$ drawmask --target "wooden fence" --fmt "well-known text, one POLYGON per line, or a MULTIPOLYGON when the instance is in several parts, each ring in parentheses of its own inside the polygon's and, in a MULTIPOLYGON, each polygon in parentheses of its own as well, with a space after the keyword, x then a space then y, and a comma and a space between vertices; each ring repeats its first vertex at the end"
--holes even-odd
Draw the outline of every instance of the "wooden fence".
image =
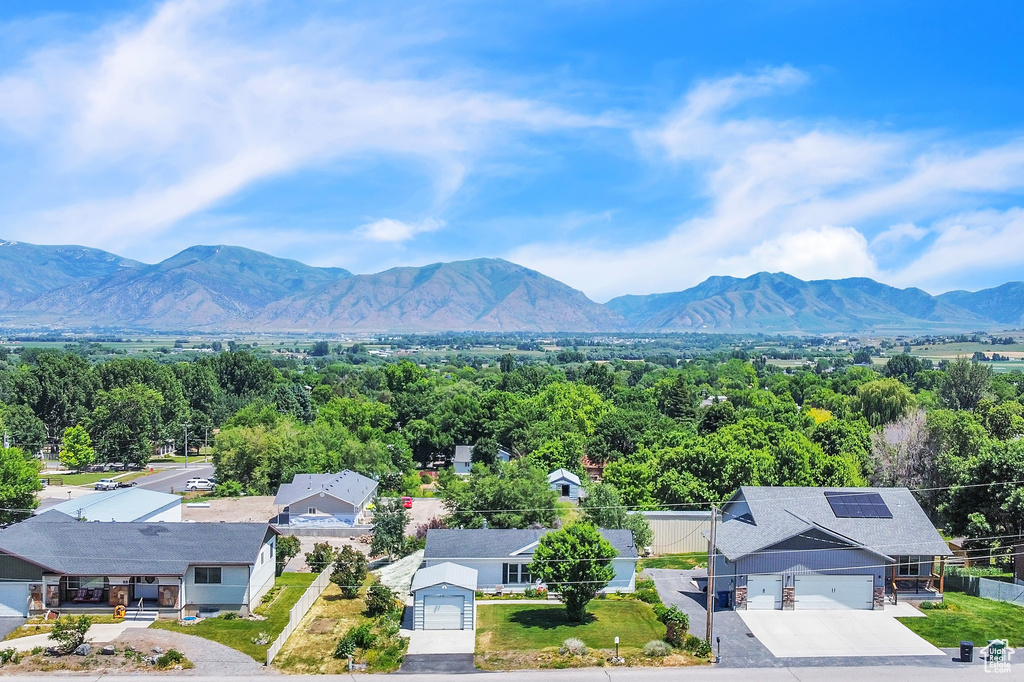
POLYGON ((288 622, 280 634, 270 646, 267 651, 266 665, 269 667, 274 659, 297 627, 299 623, 322 593, 330 583, 329 578, 334 566, 329 566, 316 578, 290 610, 288 622))

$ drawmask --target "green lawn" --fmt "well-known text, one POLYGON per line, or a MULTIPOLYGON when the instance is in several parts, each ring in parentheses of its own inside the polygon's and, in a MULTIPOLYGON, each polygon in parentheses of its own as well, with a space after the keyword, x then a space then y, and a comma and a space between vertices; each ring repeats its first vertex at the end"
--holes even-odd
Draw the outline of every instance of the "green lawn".
POLYGON ((691 553, 662 555, 657 557, 643 558, 638 562, 637 571, 647 568, 681 569, 686 570, 701 567, 706 567, 708 556, 707 552, 693 552, 691 553))
POLYGON ((1024 608, 1012 604, 979 598, 959 593, 945 592, 944 599, 950 608, 946 610, 924 610, 926 617, 899 618, 900 622, 935 646, 945 648, 958 647, 961 640, 974 642, 976 646, 983 646, 991 639, 1009 639, 1012 647, 1024 646, 1024 608))
POLYGON ((567 622, 564 606, 509 603, 478 605, 477 653, 489 650, 536 650, 560 646, 565 639, 572 637, 578 638, 591 648, 614 649, 614 638, 619 635, 621 648, 641 649, 650 640, 663 639, 666 629, 657 619, 650 605, 639 601, 623 600, 593 600, 587 610, 591 617, 587 623, 574 624, 567 622))
POLYGON ((207 619, 191 626, 182 626, 173 620, 158 620, 151 627, 194 635, 218 642, 242 652, 262 663, 266 661, 266 652, 269 645, 256 645, 251 640, 261 632, 267 632, 271 643, 281 633, 288 621, 289 611, 317 576, 311 573, 286 573, 276 579, 275 585, 282 587, 274 599, 265 609, 261 608, 256 611, 267 617, 266 621, 252 621, 243 619, 227 620, 220 618, 207 619))

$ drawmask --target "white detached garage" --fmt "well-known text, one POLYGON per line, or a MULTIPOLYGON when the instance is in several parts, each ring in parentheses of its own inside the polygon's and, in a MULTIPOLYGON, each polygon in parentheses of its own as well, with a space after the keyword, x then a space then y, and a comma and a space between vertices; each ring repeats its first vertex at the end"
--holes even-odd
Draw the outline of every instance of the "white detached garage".
POLYGON ((475 594, 477 587, 477 570, 449 562, 444 563, 421 569, 414 576, 411 590, 414 598, 413 630, 475 630, 475 594))

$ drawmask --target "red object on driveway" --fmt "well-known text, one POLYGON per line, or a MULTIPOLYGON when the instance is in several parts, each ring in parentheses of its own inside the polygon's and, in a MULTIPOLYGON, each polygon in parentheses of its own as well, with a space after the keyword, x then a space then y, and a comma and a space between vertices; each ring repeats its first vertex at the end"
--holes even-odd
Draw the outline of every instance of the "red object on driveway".
POLYGON ((402 499, 403 507, 408 509, 412 508, 413 504, 413 500, 411 497, 405 496, 402 499))

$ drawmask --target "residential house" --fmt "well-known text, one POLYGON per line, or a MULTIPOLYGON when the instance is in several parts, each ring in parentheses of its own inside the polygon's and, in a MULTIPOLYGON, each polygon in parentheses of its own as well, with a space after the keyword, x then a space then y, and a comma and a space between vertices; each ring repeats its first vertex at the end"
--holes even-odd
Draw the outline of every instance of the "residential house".
POLYGON ((577 475, 565 469, 558 469, 548 474, 547 479, 548 483, 552 490, 558 492, 560 497, 566 498, 572 501, 578 501, 580 495, 581 481, 577 475))
MULTIPOLYGON (((523 591, 536 581, 529 573, 528 565, 532 560, 532 555, 540 540, 550 530, 544 529, 433 529, 428 531, 424 556, 425 568, 448 562, 477 570, 477 589, 485 591, 523 591)), ((617 551, 619 555, 611 562, 615 572, 614 578, 603 591, 608 593, 633 591, 635 586, 635 573, 638 556, 631 531, 601 529, 601 533, 617 551)))
POLYGON ((67 611, 97 609, 105 612, 117 605, 132 607, 142 602, 143 606, 171 618, 224 611, 250 612, 275 582, 276 531, 267 524, 245 523, 164 523, 160 522, 84 523, 60 512, 49 511, 0 531, 0 615, 24 616, 49 610, 67 611))
POLYGON ((113 522, 181 522, 182 497, 175 495, 134 487, 93 493, 64 501, 36 512, 57 511, 79 520, 113 522))
MULTIPOLYGON (((454 472, 458 475, 470 475, 473 461, 472 457, 473 446, 469 445, 457 445, 454 452, 453 462, 454 472)), ((497 455, 498 460, 508 463, 511 459, 511 453, 499 447, 497 455)))
POLYGON ((477 577, 478 573, 475 569, 449 562, 443 562, 417 571, 413 578, 411 589, 414 599, 413 630, 475 630, 475 593, 477 589, 477 577))
POLYGON ((887 597, 913 600, 940 599, 945 558, 953 554, 907 488, 743 487, 724 505, 716 532, 714 596, 721 606, 732 605, 738 609, 881 609, 887 597))
POLYGON ((278 517, 278 525, 291 526, 352 526, 368 523, 371 517, 366 508, 376 495, 378 482, 349 470, 334 474, 297 474, 291 483, 280 485, 274 503, 283 510, 278 517))

